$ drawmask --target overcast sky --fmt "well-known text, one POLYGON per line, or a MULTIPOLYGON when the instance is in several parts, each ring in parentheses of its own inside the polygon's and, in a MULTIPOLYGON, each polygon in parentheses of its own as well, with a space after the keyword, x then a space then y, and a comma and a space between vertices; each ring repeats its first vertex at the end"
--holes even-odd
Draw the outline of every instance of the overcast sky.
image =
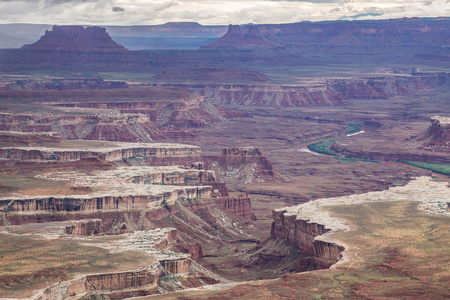
POLYGON ((162 24, 168 22, 196 22, 206 25, 221 24, 219 25, 257 23, 288 23, 304 21, 312 21, 346 19, 383 19, 409 17, 427 17, 450 16, 450 0, 369 0, 365 1, 351 0, 235 0, 222 1, 214 0, 0 0, 0 23, 31 23, 54 24, 113 25, 145 25, 162 24))

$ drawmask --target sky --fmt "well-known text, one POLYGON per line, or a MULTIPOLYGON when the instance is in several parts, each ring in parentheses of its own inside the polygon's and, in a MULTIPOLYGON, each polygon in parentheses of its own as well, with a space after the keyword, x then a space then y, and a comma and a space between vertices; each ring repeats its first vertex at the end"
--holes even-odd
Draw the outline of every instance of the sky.
POLYGON ((27 23, 69 25, 148 25, 163 24, 167 22, 197 22, 203 25, 210 25, 282 23, 289 23, 307 21, 369 19, 384 19, 410 17, 450 17, 450 0, 369 0, 365 1, 351 0, 232 0, 225 1, 211 0, 0 0, 0 23, 27 23))

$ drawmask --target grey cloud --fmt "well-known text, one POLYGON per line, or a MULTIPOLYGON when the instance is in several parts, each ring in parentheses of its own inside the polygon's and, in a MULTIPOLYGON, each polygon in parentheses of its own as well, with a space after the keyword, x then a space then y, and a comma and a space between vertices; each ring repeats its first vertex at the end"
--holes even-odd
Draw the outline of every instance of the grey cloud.
POLYGON ((112 8, 112 11, 115 12, 122 12, 126 10, 122 7, 121 7, 116 6, 112 8))
POLYGON ((177 5, 177 3, 172 1, 170 2, 168 2, 161 5, 153 9, 156 12, 160 12, 169 8, 177 5))

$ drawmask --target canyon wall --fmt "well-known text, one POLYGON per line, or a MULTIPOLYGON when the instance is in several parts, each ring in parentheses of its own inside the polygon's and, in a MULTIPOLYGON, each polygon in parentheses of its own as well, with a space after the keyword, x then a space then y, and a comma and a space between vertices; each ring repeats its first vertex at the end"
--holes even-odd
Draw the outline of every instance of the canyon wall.
POLYGON ((104 291, 115 291, 130 288, 135 288, 155 284, 157 283, 162 272, 161 268, 153 266, 146 269, 113 273, 96 274, 84 276, 81 278, 65 282, 61 282, 45 289, 33 298, 33 300, 62 300, 82 294, 91 292, 104 291))
POLYGON ((248 219, 253 220, 257 219, 251 210, 251 201, 248 195, 239 195, 235 197, 226 197, 218 199, 217 203, 218 207, 234 215, 242 217, 248 219))
POLYGON ((65 233, 70 235, 77 236, 89 236, 103 233, 104 229, 104 227, 103 223, 101 219, 97 219, 93 220, 87 220, 77 221, 73 222, 73 225, 66 226, 65 229, 65 233))
POLYGON ((311 257, 301 258, 298 264, 298 271, 305 271, 309 269, 327 269, 332 265, 339 261, 341 257, 341 253, 344 249, 344 247, 337 244, 315 239, 317 237, 326 233, 331 230, 326 229, 324 225, 308 221, 308 220, 297 219, 297 215, 285 215, 286 211, 284 210, 278 211, 274 210, 273 213, 274 222, 272 223, 271 236, 273 238, 282 238, 287 242, 285 243, 296 245, 302 254, 310 255, 311 257))
MULTIPOLYGON (((248 105, 252 106, 256 105, 273 106, 316 106, 343 105, 345 99, 385 99, 391 96, 408 94, 428 89, 428 85, 424 82, 426 77, 406 75, 399 76, 384 75, 380 74, 380 76, 372 76, 368 77, 360 76, 353 78, 341 79, 325 79, 323 83, 312 82, 299 85, 285 85, 263 84, 254 85, 238 84, 157 84, 154 86, 172 86, 187 89, 197 96, 204 97, 212 103, 219 105, 248 105)), ((433 77, 433 74, 429 74, 428 77, 433 77)))
POLYGON ((103 195, 105 194, 74 196, 41 196, 33 198, 20 197, 0 199, 0 211, 9 212, 64 212, 85 211, 108 210, 121 210, 144 209, 151 208, 166 202, 177 201, 181 196, 189 199, 206 198, 211 197, 212 190, 210 186, 203 186, 191 187, 187 186, 182 188, 174 188, 169 192, 159 192, 143 195, 103 195))
POLYGON ((191 264, 191 260, 189 259, 184 258, 180 258, 178 259, 170 259, 160 260, 160 263, 164 271, 174 274, 176 274, 187 273, 189 269, 191 264))
POLYGON ((23 161, 32 160, 45 161, 49 160, 64 161, 71 161, 83 159, 91 157, 97 157, 103 160, 110 161, 115 161, 138 156, 142 157, 187 156, 199 154, 201 149, 195 146, 171 144, 144 144, 134 143, 117 145, 105 146, 104 148, 78 149, 47 148, 43 147, 32 148, 8 147, 0 148, 0 158, 9 159, 14 159, 23 161))

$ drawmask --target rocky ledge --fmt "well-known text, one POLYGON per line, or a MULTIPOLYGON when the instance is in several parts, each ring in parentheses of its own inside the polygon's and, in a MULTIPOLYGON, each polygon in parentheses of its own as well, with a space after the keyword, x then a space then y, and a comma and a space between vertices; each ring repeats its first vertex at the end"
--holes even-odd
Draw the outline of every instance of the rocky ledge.
POLYGON ((299 270, 305 270, 309 268, 320 269, 328 268, 339 261, 343 257, 347 259, 345 250, 347 246, 334 238, 334 233, 341 231, 347 231, 351 229, 343 220, 331 217, 323 208, 327 206, 348 205, 370 202, 399 201, 413 201, 420 202, 420 207, 429 212, 435 214, 450 216, 447 202, 450 197, 450 190, 448 183, 432 181, 430 177, 418 177, 405 186, 391 188, 385 191, 371 192, 363 194, 321 199, 294 206, 274 210, 271 236, 275 238, 283 238, 287 243, 296 245, 302 253, 311 254, 310 258, 299 260, 299 270))
MULTIPOLYGON (((0 148, 0 159, 36 160, 61 161, 71 161, 91 157, 96 157, 108 161, 114 161, 139 156, 143 157, 185 156, 200 154, 200 148, 196 146, 178 144, 158 143, 151 144, 141 143, 120 143, 105 143, 100 147, 94 147, 86 144, 84 148, 75 149, 59 147, 6 147, 0 148)), ((80 143, 79 147, 83 147, 80 143)))

